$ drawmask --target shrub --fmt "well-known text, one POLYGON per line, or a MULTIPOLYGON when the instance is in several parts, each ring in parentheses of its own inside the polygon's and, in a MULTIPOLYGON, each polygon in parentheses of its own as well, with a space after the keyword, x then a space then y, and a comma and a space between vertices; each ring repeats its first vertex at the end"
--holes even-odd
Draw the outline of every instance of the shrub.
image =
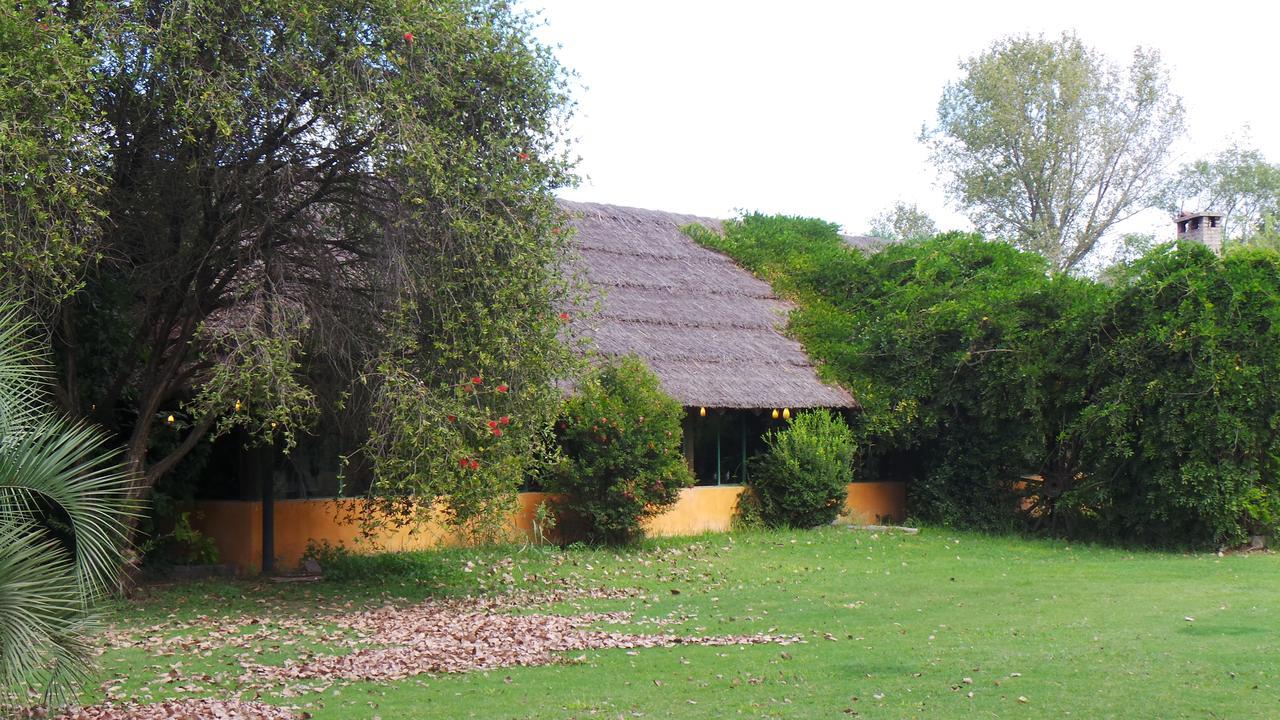
POLYGON ((588 541, 618 544, 633 541, 641 535, 641 522, 674 503, 680 489, 694 483, 681 448, 683 410, 679 403, 663 392, 656 377, 638 358, 628 357, 605 363, 586 377, 575 395, 567 401, 559 429, 559 441, 566 460, 546 475, 547 490, 568 495, 562 506, 580 519, 588 541))
POLYGON ((1074 428, 1085 448, 1087 480, 1070 494, 1077 506, 1099 519, 1099 530, 1110 536, 1156 544, 1212 546, 1241 543, 1249 533, 1268 534, 1274 531, 1280 499, 1276 457, 1280 452, 1280 262, 1280 253, 1264 248, 1241 248, 1219 257, 1200 244, 1157 247, 1120 276, 1118 297, 1102 321, 1090 370, 1091 397, 1074 428))
POLYGON ((459 588, 466 585, 461 572, 448 554, 439 552, 387 552, 364 554, 354 552, 341 543, 331 544, 327 541, 310 541, 307 546, 302 558, 314 560, 320 567, 325 581, 360 585, 364 587, 377 587, 411 583, 431 589, 459 588))
POLYGON ((799 413, 787 429, 769 432, 766 438, 767 450, 756 457, 749 475, 749 484, 757 502, 761 519, 768 525, 807 528, 830 523, 841 511, 853 474, 852 467, 856 446, 851 429, 841 418, 826 409, 799 413))
POLYGON ((848 388, 864 407, 853 430, 861 451, 860 466, 869 476, 908 481, 908 504, 913 515, 931 522, 1002 530, 1018 522, 1013 481, 1025 474, 1063 475, 1077 455, 1062 439, 1062 429, 1075 417, 1083 397, 1082 379, 1090 349, 1086 339, 1109 291, 1097 283, 1065 276, 1049 277, 1043 258, 972 234, 950 233, 928 239, 892 245, 868 257, 844 243, 834 226, 811 219, 749 215, 726 225, 724 235, 692 231, 696 240, 729 254, 773 283, 774 287, 797 302, 788 328, 820 363, 822 374, 848 388))

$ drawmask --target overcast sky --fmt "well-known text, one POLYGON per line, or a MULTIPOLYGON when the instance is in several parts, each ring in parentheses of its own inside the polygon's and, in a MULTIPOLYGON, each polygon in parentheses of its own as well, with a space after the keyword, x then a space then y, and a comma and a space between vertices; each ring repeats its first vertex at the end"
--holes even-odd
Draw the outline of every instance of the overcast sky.
MULTIPOLYGON (((921 204, 945 229, 971 227, 948 203, 918 137, 923 124, 932 120, 943 85, 958 76, 957 64, 1006 34, 1076 32, 1084 42, 1125 63, 1137 45, 1159 49, 1187 110, 1188 137, 1175 150, 1175 164, 1211 155, 1249 126, 1252 143, 1273 161, 1280 161, 1280 93, 1275 92, 1280 5, 1273 2, 1130 3, 1124 0, 1037 2, 827 2, 523 0, 522 6, 541 11, 543 41, 559 46, 558 58, 580 76, 573 132, 584 178, 581 187, 561 193, 568 198, 724 217, 745 209, 814 216, 840 223, 848 233, 864 232, 870 217, 898 200, 921 204)), ((1171 222, 1153 212, 1125 228, 1171 235, 1171 222)))

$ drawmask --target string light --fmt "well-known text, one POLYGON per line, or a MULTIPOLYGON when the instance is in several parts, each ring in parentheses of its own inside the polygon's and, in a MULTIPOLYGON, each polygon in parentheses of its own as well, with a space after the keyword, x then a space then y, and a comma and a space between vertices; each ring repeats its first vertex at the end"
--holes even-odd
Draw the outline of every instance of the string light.
POLYGON ((777 420, 779 417, 779 411, 775 408, 774 410, 773 408, 771 415, 772 419, 777 420))
POLYGON ((175 418, 173 414, 169 414, 166 419, 167 424, 172 424, 175 422, 175 418))
POLYGON ((790 419, 791 415, 789 408, 784 408, 782 414, 783 419, 788 420, 790 419))
POLYGON ((706 417, 707 413, 707 411, 706 407, 700 407, 699 414, 702 417, 706 417))

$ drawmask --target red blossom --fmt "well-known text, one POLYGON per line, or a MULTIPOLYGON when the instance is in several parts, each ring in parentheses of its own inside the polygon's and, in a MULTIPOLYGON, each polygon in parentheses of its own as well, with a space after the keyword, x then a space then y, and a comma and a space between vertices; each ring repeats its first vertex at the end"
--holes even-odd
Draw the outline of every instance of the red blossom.
POLYGON ((415 38, 412 32, 405 32, 403 37, 406 43, 412 44, 415 38))
POLYGON ((522 161, 528 160, 530 156, 527 152, 522 151, 518 155, 518 159, 522 161))
POLYGON ((459 462, 461 467, 466 468, 469 466, 470 462, 469 458, 461 458, 459 462))
POLYGON ((483 382, 482 378, 478 376, 471 377, 471 383, 474 385, 479 385, 483 382))
POLYGON ((495 427, 492 431, 492 433, 495 437, 503 435, 502 434, 502 430, 499 428, 495 427))
POLYGON ((493 429, 497 427, 498 426, 498 422, 493 420, 489 420, 487 424, 489 428, 493 429))
POLYGON ((565 312, 561 312, 559 315, 559 319, 564 322, 568 322, 570 319, 569 313, 565 312))
POLYGON ((456 422, 457 420, 457 416, 452 414, 451 414, 447 416, 449 422, 456 422))
POLYGON ((509 425, 510 421, 509 416, 504 415, 499 418, 498 422, 502 425, 509 425))
POLYGON ((470 459, 470 468, 473 470, 477 470, 479 467, 479 462, 475 459, 470 459))
POLYGON ((502 393, 507 393, 509 389, 506 384, 502 384, 496 387, 497 392, 502 393))

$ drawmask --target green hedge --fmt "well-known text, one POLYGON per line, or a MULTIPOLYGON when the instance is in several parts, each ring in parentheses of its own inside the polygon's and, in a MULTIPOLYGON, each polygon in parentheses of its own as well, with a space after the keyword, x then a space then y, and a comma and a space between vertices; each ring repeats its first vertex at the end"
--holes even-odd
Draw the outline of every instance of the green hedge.
POLYGON ((850 389, 865 407, 854 426, 866 477, 909 480, 908 511, 923 520, 995 530, 1021 527, 1158 544, 1207 545, 1238 542, 1249 532, 1272 532, 1277 516, 1276 436, 1280 429, 1279 342, 1280 256, 1271 250, 1241 249, 1219 259, 1200 246, 1161 246, 1133 265, 1110 274, 1112 284, 1051 273, 1042 258, 971 234, 957 233, 891 246, 869 257, 847 246, 830 223, 803 218, 748 215, 727 225, 723 235, 690 228, 696 240, 729 254, 796 302, 789 329, 819 362, 822 374, 850 389))

